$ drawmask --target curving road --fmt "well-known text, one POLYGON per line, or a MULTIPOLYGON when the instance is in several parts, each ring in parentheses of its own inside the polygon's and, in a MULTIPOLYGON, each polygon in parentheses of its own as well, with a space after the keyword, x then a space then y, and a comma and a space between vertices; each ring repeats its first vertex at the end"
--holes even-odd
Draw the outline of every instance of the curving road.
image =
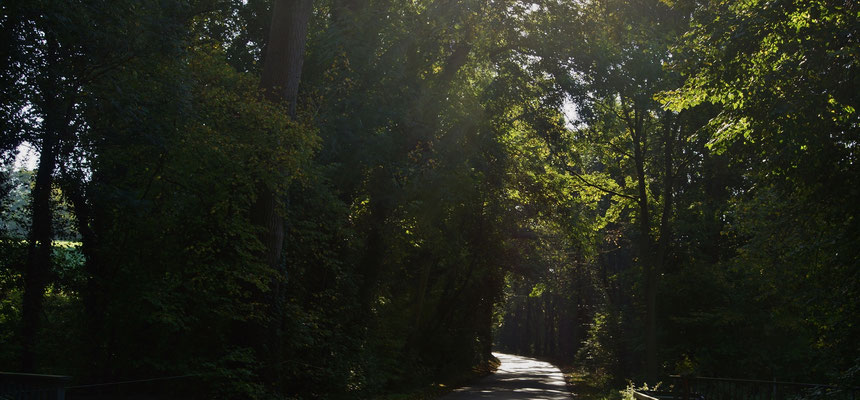
POLYGON ((526 399, 541 400, 567 400, 572 398, 567 390, 563 376, 559 369, 548 363, 531 358, 499 353, 493 353, 501 361, 501 365, 495 373, 475 382, 470 386, 460 388, 440 400, 468 400, 485 399, 508 400, 526 399))

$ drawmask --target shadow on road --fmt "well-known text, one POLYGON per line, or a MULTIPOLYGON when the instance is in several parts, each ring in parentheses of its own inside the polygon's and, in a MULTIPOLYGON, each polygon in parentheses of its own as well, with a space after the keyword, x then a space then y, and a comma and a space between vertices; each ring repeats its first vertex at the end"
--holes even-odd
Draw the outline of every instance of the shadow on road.
POLYGON ((566 388, 563 376, 559 369, 548 363, 530 358, 499 353, 493 353, 501 361, 501 365, 495 373, 480 380, 469 386, 461 388, 442 398, 444 400, 495 399, 499 400, 518 399, 550 400, 565 399, 572 399, 566 388))

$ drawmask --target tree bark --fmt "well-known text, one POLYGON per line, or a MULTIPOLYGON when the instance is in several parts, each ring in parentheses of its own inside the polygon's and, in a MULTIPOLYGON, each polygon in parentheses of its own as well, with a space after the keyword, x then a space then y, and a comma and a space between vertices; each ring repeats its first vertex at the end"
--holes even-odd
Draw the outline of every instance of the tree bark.
POLYGON ((642 121, 643 116, 635 109, 633 125, 630 130, 633 142, 638 195, 637 200, 639 211, 639 235, 640 263, 643 267, 645 278, 645 291, 646 307, 645 318, 646 378, 652 382, 657 376, 656 309, 656 291, 657 271, 650 231, 650 215, 648 203, 648 195, 645 171, 645 147, 647 138, 642 121))
POLYGON ((664 130, 663 140, 664 144, 663 165, 663 187, 662 193, 663 201, 658 246, 658 259, 657 266, 659 269, 658 274, 665 270, 668 258, 672 232, 671 225, 671 216, 673 209, 673 181, 675 128, 680 125, 677 117, 673 122, 673 114, 669 111, 665 111, 663 124, 664 130))
POLYGON ((34 188, 32 192, 32 222, 28 242, 28 254, 25 267, 22 318, 22 333, 23 343, 21 364, 23 372, 35 372, 36 363, 35 356, 35 348, 39 331, 43 306, 43 297, 51 269, 52 236, 53 232, 51 227, 53 212, 50 202, 51 189, 55 164, 54 152, 55 136, 49 131, 42 134, 40 159, 34 188))
MULTIPOLYGON (((52 228, 53 210, 51 203, 51 194, 56 166, 56 155, 59 133, 67 122, 60 96, 53 88, 53 82, 42 89, 49 89, 45 92, 44 111, 44 123, 40 136, 40 158, 34 186, 31 197, 32 220, 28 241, 28 253, 24 273, 24 286, 22 316, 22 345, 21 364, 23 372, 34 372, 36 367, 36 358, 35 349, 39 332, 45 289, 48 283, 52 265, 52 246, 53 232, 52 228)), ((49 81, 56 77, 50 76, 49 81)))
MULTIPOLYGON (((307 28, 312 6, 312 0, 274 0, 272 16, 260 86, 266 99, 276 103, 286 103, 289 117, 294 120, 296 116, 298 92, 304 58, 304 52, 307 34, 307 28)), ((273 270, 283 273, 282 255, 284 236, 284 222, 278 193, 272 185, 260 184, 257 190, 257 196, 251 210, 250 220, 259 230, 258 236, 264 248, 260 257, 273 270)))
POLYGON ((304 58, 304 54, 307 35, 308 24, 312 9, 312 0, 274 0, 272 18, 261 80, 261 87, 265 92, 268 99, 275 102, 285 101, 288 105, 289 116, 295 118, 298 92, 304 58))
MULTIPOLYGON (((273 0, 272 16, 260 84, 264 97, 272 102, 286 104, 289 117, 295 120, 297 113, 297 102, 307 36, 308 24, 312 10, 312 0, 273 0)), ((284 220, 281 197, 276 182, 268 184, 262 183, 257 187, 257 196, 250 213, 250 221, 258 230, 258 237, 263 247, 259 259, 280 276, 285 276, 285 267, 282 256, 285 233, 284 220)), ((251 335, 253 343, 266 366, 262 370, 266 380, 276 385, 280 384, 283 370, 280 360, 283 355, 283 284, 278 278, 270 282, 270 292, 266 301, 270 321, 251 328, 259 331, 251 335)))
POLYGON ((648 319, 648 334, 646 343, 649 347, 649 354, 648 377, 650 381, 655 382, 658 368, 657 357, 657 337, 656 333, 657 327, 656 319, 657 309, 657 295, 659 283, 659 276, 665 271, 668 260, 671 241, 671 216, 673 208, 673 173, 674 133, 673 115, 669 110, 664 113, 663 127, 664 131, 663 138, 664 151, 663 158, 663 181, 662 196, 663 200, 661 218, 656 254, 656 259, 653 264, 650 278, 651 284, 648 289, 647 298, 649 314, 648 319))
MULTIPOLYGON (((298 91, 303 65, 308 23, 312 8, 312 0, 274 0, 272 18, 260 85, 265 97, 272 102, 283 102, 287 104, 289 116, 294 119, 296 115, 298 91)), ((281 260, 284 236, 284 220, 278 207, 279 203, 278 194, 271 188, 261 184, 251 214, 251 222, 260 229, 259 237, 265 249, 261 259, 274 270, 282 270, 281 260)))
POLYGON ((75 215, 77 230, 81 237, 81 249, 85 258, 84 269, 87 277, 86 288, 81 294, 84 310, 84 315, 88 336, 85 349, 89 354, 90 364, 88 373, 90 378, 105 379, 110 368, 109 352, 111 340, 104 328, 105 320, 109 298, 108 290, 109 272, 98 253, 99 244, 98 237, 105 230, 97 228, 97 209, 90 204, 92 200, 87 192, 81 172, 67 174, 64 170, 60 184, 64 194, 71 204, 75 215))

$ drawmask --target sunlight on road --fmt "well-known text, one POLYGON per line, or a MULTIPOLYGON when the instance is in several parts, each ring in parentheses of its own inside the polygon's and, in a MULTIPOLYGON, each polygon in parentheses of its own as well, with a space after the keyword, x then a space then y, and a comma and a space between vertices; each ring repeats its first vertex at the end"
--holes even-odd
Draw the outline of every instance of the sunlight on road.
POLYGON ((530 358, 498 353, 493 353, 502 362, 497 372, 469 386, 458 389, 442 399, 449 400, 493 399, 503 400, 510 399, 525 399, 546 400, 567 399, 571 398, 566 388, 562 374, 557 368, 548 363, 530 358))

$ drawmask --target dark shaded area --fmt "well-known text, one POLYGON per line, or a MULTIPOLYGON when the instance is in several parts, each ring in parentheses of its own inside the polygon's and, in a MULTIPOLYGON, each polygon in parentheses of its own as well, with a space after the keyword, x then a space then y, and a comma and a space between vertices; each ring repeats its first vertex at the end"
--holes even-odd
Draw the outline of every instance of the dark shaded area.
POLYGON ((186 398, 363 398, 406 393, 487 369, 492 348, 557 360, 605 378, 606 387, 657 380, 671 374, 815 382, 856 387, 860 378, 860 245, 858 163, 858 6, 855 2, 782 0, 751 2, 673 0, 499 1, 266 0, 42 1, 9 0, 0 4, 0 370, 71 375, 70 396, 186 398), (13 161, 20 145, 36 149, 33 171, 23 171, 13 161))

